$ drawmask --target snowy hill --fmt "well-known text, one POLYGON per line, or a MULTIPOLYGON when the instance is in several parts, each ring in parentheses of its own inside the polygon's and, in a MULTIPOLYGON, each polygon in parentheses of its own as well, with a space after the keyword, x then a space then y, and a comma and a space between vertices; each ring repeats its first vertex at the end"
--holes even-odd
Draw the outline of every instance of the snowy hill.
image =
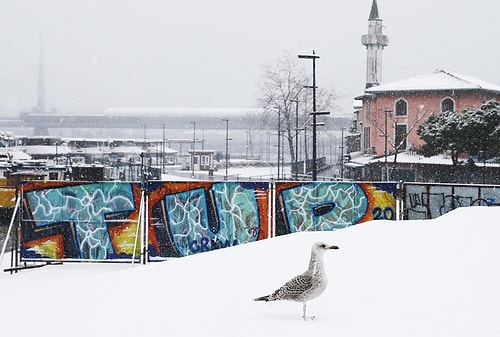
POLYGON ((15 275, 0 274, 0 303, 3 335, 10 336, 165 336, 185 335, 194 336, 266 336, 278 334, 282 336, 311 336, 316 333, 334 336, 500 336, 498 317, 500 310, 500 246, 498 242, 500 235, 500 207, 469 207, 458 209, 435 220, 398 222, 373 221, 333 232, 300 233, 150 265, 100 264, 67 264, 24 271, 15 275), (341 249, 325 253, 325 265, 329 278, 329 286, 322 296, 308 304, 308 314, 316 315, 316 320, 304 322, 301 318, 301 304, 290 302, 255 303, 252 298, 270 293, 284 282, 306 269, 312 243, 323 240, 341 249))

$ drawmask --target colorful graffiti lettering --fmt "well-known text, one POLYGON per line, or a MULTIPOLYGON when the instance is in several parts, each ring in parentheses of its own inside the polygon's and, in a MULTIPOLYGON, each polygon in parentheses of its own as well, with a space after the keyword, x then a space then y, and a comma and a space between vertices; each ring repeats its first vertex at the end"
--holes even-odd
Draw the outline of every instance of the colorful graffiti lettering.
POLYGON ((44 185, 31 184, 23 193, 25 212, 22 220, 24 257, 46 257, 56 259, 66 258, 100 260, 115 258, 119 255, 130 256, 133 251, 133 244, 135 239, 137 222, 136 207, 132 185, 128 183, 99 183, 95 184, 85 184, 48 188, 44 185))
MULTIPOLYGON (((266 234, 268 225, 267 214, 268 188, 267 184, 251 183, 223 182, 225 183, 201 183, 197 185, 192 183, 177 183, 175 191, 164 193, 158 193, 164 197, 153 204, 153 215, 155 219, 153 231, 157 234, 157 244, 151 247, 155 256, 184 256, 192 254, 236 245, 242 243, 257 241, 261 233, 266 234)), ((163 191, 168 189, 158 185, 156 190, 163 191)))
POLYGON ((282 214, 281 218, 278 213, 276 218, 281 220, 277 225, 277 233, 284 234, 302 231, 327 231, 339 229, 369 220, 386 219, 395 219, 395 211, 396 189, 393 184, 377 184, 346 182, 314 182, 310 183, 277 183, 278 204, 281 203, 282 214))

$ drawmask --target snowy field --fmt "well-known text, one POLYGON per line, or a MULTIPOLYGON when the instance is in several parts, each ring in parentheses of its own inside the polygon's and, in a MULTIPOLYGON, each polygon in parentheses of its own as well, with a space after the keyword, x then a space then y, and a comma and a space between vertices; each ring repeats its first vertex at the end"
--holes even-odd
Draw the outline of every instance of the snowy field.
MULTIPOLYGON (((333 232, 300 233, 160 263, 133 266, 122 264, 67 264, 23 271, 14 275, 2 272, 0 276, 0 305, 3 336, 191 336, 315 336, 446 336, 500 336, 500 330, 500 207, 463 207, 434 220, 394 222, 374 221, 333 232), (313 321, 302 321, 302 304, 290 302, 253 302, 252 298, 270 293, 285 281, 306 269, 312 244, 318 240, 337 245, 341 249, 325 253, 325 265, 329 278, 329 286, 322 296, 308 304, 308 314, 317 316, 313 321)), ((3 267, 7 267, 7 257, 3 267)))

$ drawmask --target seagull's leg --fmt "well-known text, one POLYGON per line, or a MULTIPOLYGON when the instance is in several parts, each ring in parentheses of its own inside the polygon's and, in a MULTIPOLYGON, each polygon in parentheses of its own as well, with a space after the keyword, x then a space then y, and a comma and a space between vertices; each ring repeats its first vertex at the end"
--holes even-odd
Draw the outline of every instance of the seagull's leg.
MULTIPOLYGON (((307 318, 306 313, 307 302, 304 302, 303 305, 303 317, 304 321, 307 321, 308 317, 307 318)), ((316 316, 313 316, 309 317, 312 321, 313 320, 317 317, 316 316)))

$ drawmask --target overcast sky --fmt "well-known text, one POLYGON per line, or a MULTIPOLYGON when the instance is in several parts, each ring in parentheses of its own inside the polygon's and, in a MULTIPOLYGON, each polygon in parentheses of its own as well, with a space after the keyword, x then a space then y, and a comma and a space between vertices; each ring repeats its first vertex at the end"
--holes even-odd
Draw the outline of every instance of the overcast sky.
MULTIPOLYGON (((63 111, 98 112, 107 107, 127 106, 204 107, 247 107, 256 105, 257 87, 263 64, 271 64, 286 50, 296 53, 310 53, 314 48, 321 57, 317 64, 318 86, 333 89, 345 98, 339 113, 350 113, 351 99, 364 90, 366 52, 360 41, 360 36, 367 33, 367 22, 372 0, 247 0, 1 0, 0 17, 0 113, 6 115, 36 105, 36 89, 40 34, 44 45, 47 88, 47 107, 63 111)), ((488 0, 460 1, 440 0, 403 1, 399 0, 378 0, 379 12, 390 41, 384 52, 383 83, 431 71, 440 68, 476 77, 500 85, 500 52, 498 20, 500 11, 500 2, 488 0)), ((302 60, 306 69, 311 69, 310 61, 302 60)))

